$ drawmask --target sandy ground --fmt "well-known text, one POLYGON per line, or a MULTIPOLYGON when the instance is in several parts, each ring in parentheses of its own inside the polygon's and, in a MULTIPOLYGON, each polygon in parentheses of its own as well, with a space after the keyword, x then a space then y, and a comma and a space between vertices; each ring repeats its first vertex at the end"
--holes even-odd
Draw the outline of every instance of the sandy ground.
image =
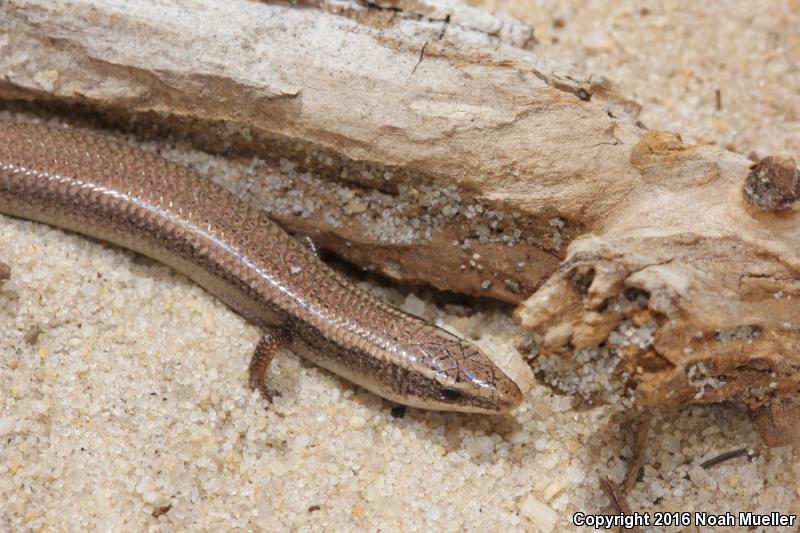
POLYGON ((500 10, 513 15, 533 26, 536 38, 543 44, 555 44, 572 55, 575 61, 594 73, 604 75, 615 83, 621 93, 642 105, 641 120, 650 128, 680 132, 686 142, 713 143, 744 154, 762 157, 782 152, 800 160, 800 24, 800 0, 766 0, 757 2, 722 0, 695 2, 690 0, 634 1, 591 0, 479 0, 471 3, 500 10))
MULTIPOLYGON (((602 475, 621 482, 631 455, 631 417, 623 406, 609 405, 587 412, 574 412, 568 399, 534 383, 514 344, 518 332, 507 311, 439 304, 433 296, 369 283, 366 288, 475 340, 526 389, 526 400, 515 415, 500 418, 408 411, 400 418, 390 404, 288 353, 276 359, 271 383, 281 394, 270 407, 245 388, 247 362, 259 332, 190 281, 167 268, 123 250, 44 226, 0 216, 0 259, 11 267, 11 278, 0 287, 0 459, 0 531, 296 531, 575 531, 570 521, 573 512, 613 512, 598 482, 602 475)), ((688 141, 714 142, 743 152, 800 154, 799 4, 762 3, 756 12, 751 2, 507 2, 498 6, 532 23, 542 42, 558 41, 591 69, 605 75, 644 106, 642 120, 650 127, 680 131, 688 141), (721 89, 721 110, 716 103, 716 89, 721 89)), ((745 414, 733 407, 711 406, 656 413, 641 478, 627 498, 635 511, 798 512, 798 463, 792 448, 764 449, 745 414), (747 448, 751 453, 706 470, 699 466, 704 460, 737 448, 747 448)), ((189 165, 211 179, 229 183, 253 171, 247 164, 226 162, 177 141, 142 146, 189 165)), ((32 117, 2 113, 0 119, 32 117)))

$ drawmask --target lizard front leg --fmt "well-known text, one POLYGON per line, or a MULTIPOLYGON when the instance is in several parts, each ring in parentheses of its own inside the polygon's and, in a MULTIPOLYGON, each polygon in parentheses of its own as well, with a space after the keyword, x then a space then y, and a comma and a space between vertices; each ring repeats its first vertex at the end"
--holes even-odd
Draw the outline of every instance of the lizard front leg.
POLYGON ((268 389, 266 384, 265 375, 275 355, 279 349, 287 345, 291 340, 291 334, 290 329, 284 326, 280 326, 267 329, 257 345, 253 353, 249 368, 249 385, 252 390, 258 390, 265 399, 272 400, 272 394, 268 389))

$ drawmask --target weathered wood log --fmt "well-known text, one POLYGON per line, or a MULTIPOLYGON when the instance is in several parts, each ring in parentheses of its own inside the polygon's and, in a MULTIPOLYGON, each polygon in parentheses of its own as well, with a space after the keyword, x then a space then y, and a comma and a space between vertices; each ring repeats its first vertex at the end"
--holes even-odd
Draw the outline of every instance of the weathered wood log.
MULTIPOLYGON (((764 191, 785 186, 787 169, 769 160, 753 166, 749 174, 742 158, 714 148, 686 145, 674 134, 650 132, 631 150, 630 163, 641 173, 642 181, 593 233, 572 241, 562 268, 516 311, 522 324, 542 335, 541 356, 564 354, 619 379, 606 381, 593 376, 594 388, 581 381, 579 394, 591 402, 609 391, 633 394, 640 405, 659 406, 736 400, 748 406, 757 417, 757 427, 768 444, 779 445, 793 441, 798 412, 800 322, 796 319, 800 287, 796 213, 785 203, 771 211, 759 209, 748 197, 756 193, 744 184, 757 180, 764 191)), ((798 172, 791 161, 791 173, 798 172)))
POLYGON ((777 158, 751 170, 749 160, 718 148, 686 145, 674 134, 650 132, 635 122, 636 105, 618 96, 604 79, 584 75, 534 40, 529 26, 450 1, 405 2, 311 1, 292 6, 256 2, 83 0, 68 2, 8 0, 0 4, 0 98, 79 104, 114 116, 137 117, 172 128, 219 152, 252 154, 280 164, 281 172, 265 177, 258 203, 291 230, 312 235, 321 245, 356 263, 404 281, 429 283, 444 289, 521 303, 518 319, 540 339, 539 364, 554 355, 602 372, 582 372, 574 390, 592 402, 606 389, 630 394, 645 406, 735 399, 759 413, 762 432, 773 445, 789 439, 798 387, 798 323, 793 298, 800 296, 798 241, 791 163, 777 158))

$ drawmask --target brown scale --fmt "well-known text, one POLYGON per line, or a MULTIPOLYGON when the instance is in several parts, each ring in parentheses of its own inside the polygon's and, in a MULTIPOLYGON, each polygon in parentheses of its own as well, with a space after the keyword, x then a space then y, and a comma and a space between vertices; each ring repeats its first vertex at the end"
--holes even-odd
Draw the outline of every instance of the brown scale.
POLYGON ((313 250, 298 242, 262 213, 216 185, 173 163, 127 146, 90 135, 36 125, 0 122, 0 213, 46 223, 115 243, 156 259, 185 274, 265 331, 263 339, 258 343, 250 367, 250 384, 268 397, 263 378, 276 351, 285 346, 377 394, 403 404, 430 409, 494 413, 503 413, 517 406, 521 400, 519 388, 476 347, 416 317, 403 313, 357 288, 318 259, 313 250))

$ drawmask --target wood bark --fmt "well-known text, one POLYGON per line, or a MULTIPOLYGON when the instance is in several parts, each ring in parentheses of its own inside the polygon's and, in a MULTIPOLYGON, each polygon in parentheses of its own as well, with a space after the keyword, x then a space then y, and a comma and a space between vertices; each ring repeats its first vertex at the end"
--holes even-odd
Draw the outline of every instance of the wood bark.
POLYGON ((513 19, 448 1, 309 1, 295 5, 247 1, 183 0, 176 2, 7 0, 0 3, 0 98, 66 104, 182 132, 204 147, 231 156, 249 154, 274 162, 279 170, 263 180, 269 193, 252 198, 290 230, 311 235, 319 244, 353 262, 397 279, 521 304, 516 316, 537 338, 539 364, 557 357, 574 363, 575 371, 550 380, 592 403, 623 394, 646 406, 730 400, 743 403, 758 415, 758 427, 772 445, 790 440, 796 417, 800 332, 794 299, 800 298, 795 166, 780 157, 751 170, 748 159, 716 147, 686 145, 677 134, 649 131, 636 121, 637 105, 616 94, 606 79, 581 73, 556 50, 537 44, 529 27, 513 19))

